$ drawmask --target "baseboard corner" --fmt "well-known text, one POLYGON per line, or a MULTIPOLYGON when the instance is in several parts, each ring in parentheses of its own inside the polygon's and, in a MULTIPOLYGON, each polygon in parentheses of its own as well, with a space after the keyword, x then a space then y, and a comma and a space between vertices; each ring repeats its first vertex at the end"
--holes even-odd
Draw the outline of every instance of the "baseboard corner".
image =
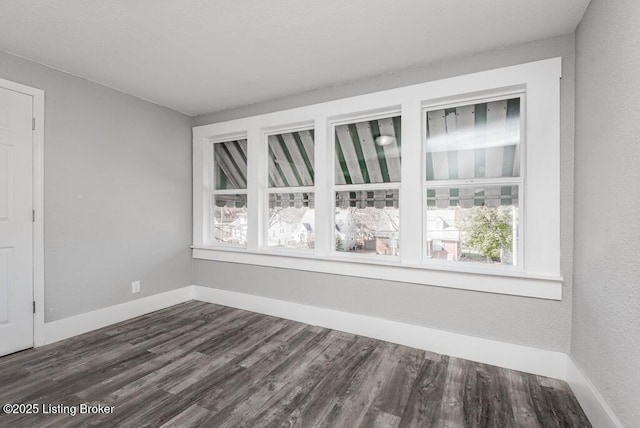
POLYGON ((36 347, 46 345, 101 328, 178 304, 193 299, 193 286, 187 286, 137 299, 96 310, 49 322, 43 324, 44 333, 42 343, 36 343, 36 347))
POLYGON ((583 410, 594 427, 613 428, 623 428, 623 425, 596 387, 586 375, 581 367, 568 354, 567 359, 567 381, 583 410))

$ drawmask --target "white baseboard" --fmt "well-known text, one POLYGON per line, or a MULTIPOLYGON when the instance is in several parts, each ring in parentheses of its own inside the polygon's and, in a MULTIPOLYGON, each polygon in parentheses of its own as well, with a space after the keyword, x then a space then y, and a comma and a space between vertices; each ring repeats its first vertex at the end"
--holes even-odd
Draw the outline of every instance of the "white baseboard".
POLYGON ((621 422, 588 377, 586 377, 583 371, 569 355, 567 358, 567 376, 566 381, 570 386, 587 417, 594 427, 608 427, 624 428, 621 422))
POLYGON ((192 299, 193 286, 189 286, 134 300, 86 313, 85 313, 44 324, 44 343, 35 344, 37 346, 44 345, 85 333, 158 310, 166 308, 192 299))
POLYGON ((193 286, 193 295, 195 299, 279 317, 386 341, 425 350, 540 375, 561 379, 566 379, 566 353, 551 351, 475 337, 363 315, 350 313, 258 296, 199 286, 193 286))

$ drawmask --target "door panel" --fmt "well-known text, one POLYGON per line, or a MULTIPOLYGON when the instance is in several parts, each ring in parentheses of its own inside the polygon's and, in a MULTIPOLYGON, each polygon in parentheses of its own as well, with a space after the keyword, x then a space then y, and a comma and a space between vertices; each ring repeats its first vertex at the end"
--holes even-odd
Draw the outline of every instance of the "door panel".
POLYGON ((13 175, 13 163, 11 159, 12 152, 12 148, 0 145, 0 221, 5 221, 9 220, 9 213, 11 209, 10 205, 13 199, 11 193, 13 189, 10 182, 13 175))
POLYGON ((31 96, 6 89, 0 87, 0 355, 6 354, 28 348, 33 346, 33 315, 32 311, 33 291, 33 281, 32 164, 32 134, 33 100, 31 96))
MULTIPOLYGON (((0 248, 0 301, 4 301, 8 302, 12 300, 11 292, 14 288, 13 268, 14 264, 13 257, 13 248, 0 248)), ((0 326, 8 323, 11 318, 10 313, 11 308, 4 304, 0 306, 0 326)))

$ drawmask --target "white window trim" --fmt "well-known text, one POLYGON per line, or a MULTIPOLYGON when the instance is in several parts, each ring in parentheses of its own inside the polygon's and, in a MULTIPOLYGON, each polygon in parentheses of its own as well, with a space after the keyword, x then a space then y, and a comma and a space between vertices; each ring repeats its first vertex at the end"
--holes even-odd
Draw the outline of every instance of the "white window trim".
POLYGON ((193 169, 194 197, 193 258, 232 262, 328 273, 557 300, 562 299, 562 278, 560 272, 560 93, 561 57, 491 70, 282 111, 223 122, 193 128, 193 169), (522 201, 522 226, 524 266, 515 270, 491 266, 424 263, 422 243, 424 190, 423 163, 423 113, 426 105, 460 103, 487 93, 487 97, 513 92, 515 88, 526 88, 526 125, 522 130, 525 142, 523 155, 527 162, 524 197, 522 201), (399 109, 402 116, 402 181, 400 185, 400 234, 401 252, 399 260, 388 260, 389 256, 369 257, 334 252, 333 227, 334 191, 333 176, 334 169, 332 128, 339 119, 347 120, 399 109), (264 227, 262 213, 266 210, 267 166, 265 135, 280 129, 286 130, 314 123, 315 135, 315 180, 316 240, 314 253, 278 250, 264 248, 264 227), (248 140, 248 243, 246 249, 230 248, 213 245, 205 241, 208 214, 204 196, 211 194, 207 174, 212 157, 208 157, 206 148, 212 140, 219 141, 244 134, 248 140))

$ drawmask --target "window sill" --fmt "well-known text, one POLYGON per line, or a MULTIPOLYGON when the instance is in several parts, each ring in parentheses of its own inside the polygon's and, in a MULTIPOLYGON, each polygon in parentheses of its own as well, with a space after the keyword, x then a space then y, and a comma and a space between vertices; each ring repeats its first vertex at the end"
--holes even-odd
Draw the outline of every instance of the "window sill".
POLYGON ((280 268, 360 277, 485 292, 555 300, 562 300, 562 277, 533 275, 521 271, 459 266, 448 266, 420 264, 420 265, 401 264, 395 256, 389 260, 380 260, 369 257, 355 257, 350 254, 345 257, 319 257, 309 253, 290 251, 256 251, 238 248, 228 248, 192 246, 192 258, 197 259, 257 265, 280 268))

